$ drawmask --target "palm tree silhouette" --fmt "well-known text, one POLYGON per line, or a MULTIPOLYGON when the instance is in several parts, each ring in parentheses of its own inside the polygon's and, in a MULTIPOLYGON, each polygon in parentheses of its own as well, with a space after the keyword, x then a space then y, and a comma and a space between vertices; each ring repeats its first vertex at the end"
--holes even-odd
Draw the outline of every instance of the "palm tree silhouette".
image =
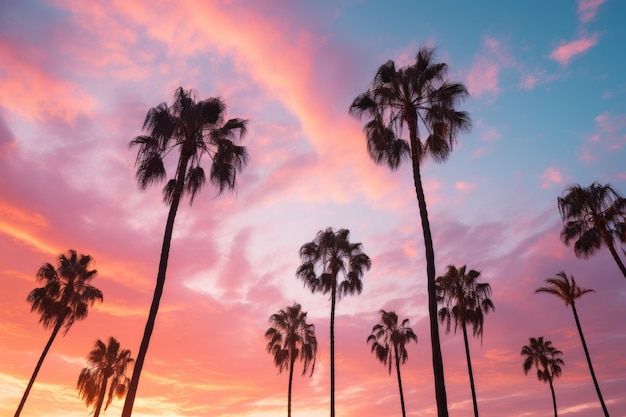
POLYGON ((379 68, 369 89, 355 98, 350 108, 350 113, 360 118, 365 114, 369 120, 364 126, 367 142, 367 148, 373 160, 378 164, 385 164, 392 170, 396 170, 404 160, 411 160, 415 188, 421 220, 425 245, 432 354, 438 417, 448 417, 446 392, 437 318, 437 306, 435 284, 435 258, 425 196, 421 178, 421 164, 429 157, 438 162, 444 162, 449 156, 460 132, 470 130, 471 122, 467 112, 457 111, 455 106, 469 96, 464 84, 449 82, 447 78, 447 64, 434 62, 434 48, 421 47, 413 65, 397 69, 394 62, 390 60, 379 68), (401 138, 405 124, 409 132, 408 140, 401 138), (421 136, 420 128, 425 134, 421 136))
POLYGON ((564 226, 561 232, 561 238, 567 246, 574 240, 574 252, 577 257, 588 258, 599 250, 603 245, 607 247, 622 273, 626 279, 626 267, 619 256, 615 247, 615 240, 626 242, 626 201, 610 184, 604 185, 594 182, 588 187, 583 187, 578 184, 571 185, 566 188, 563 196, 557 199, 559 211, 563 220, 564 226))
POLYGON ((212 160, 208 181, 216 186, 218 196, 225 190, 233 190, 236 185, 236 173, 242 170, 247 161, 247 153, 245 147, 234 144, 246 133, 247 120, 235 118, 225 121, 226 108, 224 103, 219 97, 196 101, 196 92, 179 87, 175 92, 172 106, 162 103, 148 111, 143 127, 149 135, 135 137, 128 145, 140 147, 136 158, 138 187, 143 190, 152 184, 163 181, 166 176, 164 158, 173 151, 178 153, 175 176, 167 182, 163 191, 164 201, 169 207, 154 294, 144 332, 123 410, 122 417, 131 417, 132 410, 141 372, 154 326, 164 285, 174 222, 181 198, 186 194, 190 194, 190 206, 207 179, 201 164, 204 156, 212 160))
POLYGON ((331 227, 318 232, 314 240, 303 245, 300 249, 301 264, 298 268, 296 274, 313 293, 318 292, 325 294, 330 293, 331 308, 330 323, 330 357, 331 367, 330 416, 335 417, 335 404, 334 397, 335 385, 334 352, 334 325, 336 300, 346 295, 360 294, 362 290, 362 277, 365 270, 369 270, 371 266, 370 258, 363 252, 361 243, 350 243, 349 238, 350 230, 342 229, 335 232, 331 227), (343 278, 339 283, 340 272, 343 278))
POLYGON ((386 311, 380 309, 381 321, 372 328, 372 333, 367 339, 367 343, 371 343, 371 351, 375 353, 377 359, 388 367, 389 374, 391 374, 392 364, 395 359, 395 365, 398 381, 402 413, 403 417, 406 416, 400 369, 400 364, 404 364, 408 358, 408 353, 405 346, 411 341, 417 342, 417 337, 413 330, 408 325, 410 319, 404 319, 400 325, 398 325, 398 315, 393 311, 386 311))
POLYGON ((454 320, 454 328, 455 334, 459 323, 463 332, 464 342, 475 417, 478 417, 478 408, 467 334, 467 325, 471 325, 473 330, 473 336, 480 336, 482 341, 483 331, 484 315, 495 308, 490 298, 491 292, 490 284, 477 282, 481 273, 475 270, 466 271, 466 264, 459 268, 450 265, 444 275, 437 278, 436 282, 437 286, 438 301, 445 305, 439 311, 439 317, 442 323, 446 322, 446 333, 450 333, 451 321, 454 320))
POLYGON ((128 389, 128 384, 130 380, 125 374, 127 366, 134 361, 131 357, 131 351, 127 349, 120 349, 120 344, 114 337, 110 337, 107 345, 98 338, 94 347, 90 352, 87 359, 88 367, 82 369, 78 379, 77 386, 81 399, 85 400, 87 406, 94 405, 94 417, 99 417, 103 403, 105 411, 112 401, 114 396, 118 398, 122 398, 128 389), (105 405, 104 403, 105 395, 107 399, 105 405))
POLYGON ((306 322, 307 313, 302 311, 300 303, 294 304, 272 315, 269 320, 271 327, 266 330, 265 337, 268 341, 267 351, 273 355, 275 365, 279 368, 279 373, 286 369, 289 373, 288 390, 288 417, 291 417, 292 391, 292 381, 295 362, 299 359, 303 364, 302 376, 306 374, 307 370, 311 366, 310 376, 313 372, 318 348, 314 325, 306 322))
POLYGON ((583 347, 592 379, 605 416, 608 417, 609 414, 603 399, 597 379, 594 372, 590 356, 585 340, 576 309, 575 300, 590 292, 596 292, 591 289, 584 289, 577 285, 573 276, 568 277, 564 271, 560 271, 554 278, 548 278, 544 280, 549 284, 547 287, 540 287, 534 292, 539 293, 546 293, 554 295, 564 301, 566 307, 571 305, 576 324, 583 347))
POLYGON ((91 256, 82 254, 78 255, 75 250, 70 249, 67 253, 58 255, 56 268, 49 263, 44 264, 38 271, 36 275, 37 279, 44 286, 33 289, 26 298, 31 304, 31 312, 35 311, 40 314, 39 322, 47 329, 52 328, 52 333, 43 351, 32 375, 14 416, 16 417, 20 415, 38 373, 49 350, 59 331, 64 328, 63 336, 67 333, 75 321, 85 319, 88 314, 88 307, 93 305, 96 301, 103 301, 102 292, 90 284, 91 280, 96 277, 97 271, 90 269, 93 260, 91 256))
POLYGON ((521 355, 526 357, 523 363, 523 369, 526 376, 529 371, 534 365, 537 370, 537 376, 540 381, 548 382, 551 392, 553 403, 555 417, 558 417, 556 401, 553 383, 553 379, 560 376, 562 372, 561 366, 564 365, 564 361, 557 356, 562 356, 562 352, 553 347, 551 341, 544 341, 543 337, 537 338, 530 338, 530 344, 522 347, 521 355))

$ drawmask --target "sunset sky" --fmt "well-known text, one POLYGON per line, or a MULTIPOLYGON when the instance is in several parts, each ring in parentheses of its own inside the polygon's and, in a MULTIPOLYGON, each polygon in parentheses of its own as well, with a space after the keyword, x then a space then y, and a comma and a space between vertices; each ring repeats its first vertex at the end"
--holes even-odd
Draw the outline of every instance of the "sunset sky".
MULTIPOLYGON (((424 245, 410 166, 392 172, 374 164, 367 153, 361 123, 347 113, 352 100, 369 87, 378 67, 391 58, 399 65, 411 64, 420 45, 436 46, 438 60, 448 63, 451 79, 465 84, 472 96, 460 107, 470 113, 474 124, 445 164, 425 163, 422 172, 435 247, 437 276, 450 264, 476 269, 492 287, 495 311, 485 317, 484 338, 470 343, 481 417, 552 416, 549 386, 523 373, 520 351, 530 338, 542 336, 563 352, 565 367, 554 387, 560 416, 591 417, 602 415, 570 308, 553 296, 533 292, 562 269, 583 287, 596 290, 577 301, 577 309, 610 416, 626 417, 626 282, 606 248, 588 260, 579 259, 558 238, 562 224, 556 204, 567 184, 609 183, 626 195, 626 2, 616 0, 431 2, 417 1, 323 0, 310 1, 0 0, 0 417, 13 415, 49 335, 26 300, 39 267, 71 248, 94 257, 98 274, 92 283, 104 293, 104 301, 53 344, 26 403, 22 417, 79 417, 91 412, 79 398, 75 382, 95 341, 115 336, 123 347, 137 353, 150 305, 168 208, 161 201, 161 185, 140 192, 135 181, 135 152, 127 144, 140 133, 147 109, 171 100, 176 87, 193 88, 201 99, 219 95, 228 105, 228 116, 250 119, 245 141, 251 161, 237 179, 237 193, 219 195, 208 185, 190 207, 186 199, 178 210, 164 295, 141 378, 133 415, 137 417, 175 416, 266 417, 286 414, 287 374, 278 374, 263 338, 271 313, 299 301, 316 329, 320 350, 313 377, 294 377, 293 416, 306 417, 329 415, 329 299, 310 292, 295 276, 301 246, 326 227, 346 228, 372 259, 372 269, 364 274, 362 295, 341 299, 336 312, 336 410, 340 417, 398 416, 401 412, 396 379, 372 355, 366 341, 383 308, 410 320, 419 342, 408 346, 409 361, 401 368, 408 416, 436 415, 427 307, 424 245)), ((440 332, 450 416, 471 416, 472 406, 462 335, 440 332)), ((103 415, 120 416, 123 401, 116 400, 103 415)))

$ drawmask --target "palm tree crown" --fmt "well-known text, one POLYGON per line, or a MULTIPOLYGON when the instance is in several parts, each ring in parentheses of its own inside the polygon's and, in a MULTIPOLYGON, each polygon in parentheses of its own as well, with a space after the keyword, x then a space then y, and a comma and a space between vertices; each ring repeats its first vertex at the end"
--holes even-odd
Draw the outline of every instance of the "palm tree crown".
POLYGON ((421 164, 428 156, 437 162, 444 162, 452 151, 459 133, 470 130, 471 122, 468 113, 456 110, 456 106, 469 96, 464 84, 450 82, 447 77, 448 69, 447 64, 434 62, 434 48, 422 47, 417 53, 414 64, 398 69, 391 60, 380 66, 368 90, 356 97, 350 107, 350 113, 360 118, 366 116, 368 120, 364 127, 368 150, 373 160, 378 164, 385 164, 392 170, 397 169, 404 160, 411 160, 413 177, 423 231, 426 256, 428 296, 433 368, 435 383, 435 393, 439 417, 448 417, 443 365, 438 329, 435 281, 436 276, 434 251, 424 191, 421 178, 421 164), (402 138, 405 126, 409 131, 408 140, 402 138))
POLYGON ((398 325, 398 315, 393 311, 380 310, 381 321, 372 328, 372 332, 366 342, 371 344, 371 350, 379 361, 388 366, 389 373, 391 373, 393 360, 395 357, 400 364, 404 364, 408 358, 408 353, 405 346, 411 341, 417 342, 417 337, 412 328, 408 327, 409 319, 405 319, 398 325))
POLYGON ((237 118, 225 120, 225 103, 220 98, 213 98, 197 101, 195 92, 181 87, 176 90, 172 106, 163 103, 149 110, 143 126, 149 135, 136 136, 128 146, 139 146, 136 162, 138 186, 142 190, 165 179, 166 173, 164 161, 165 157, 176 150, 178 155, 174 177, 167 182, 163 191, 164 201, 169 207, 153 299, 125 402, 122 417, 131 416, 140 376, 156 319, 165 281, 174 223, 180 201, 183 195, 190 194, 190 204, 206 182, 206 175, 201 163, 205 155, 211 160, 209 181, 216 186, 218 195, 224 191, 235 189, 237 172, 241 171, 247 162, 247 152, 245 147, 234 144, 246 133, 247 120, 237 118))
POLYGON ((459 324, 472 326, 474 336, 483 336, 484 315, 495 309, 493 302, 490 298, 491 292, 491 284, 478 282, 481 272, 474 270, 466 271, 466 264, 459 268, 451 264, 444 275, 436 278, 438 301, 444 305, 439 311, 439 317, 442 323, 446 322, 446 332, 450 331, 453 320, 455 333, 459 324))
POLYGON ((567 306, 575 306, 575 300, 590 292, 596 292, 592 289, 581 288, 576 282, 573 276, 569 277, 567 275, 563 270, 562 272, 557 273, 555 278, 546 278, 545 280, 549 285, 546 287, 540 287, 534 292, 539 293, 546 293, 554 295, 561 299, 565 304, 567 306))
POLYGON ((370 259, 362 250, 362 243, 351 243, 349 239, 350 232, 346 228, 335 231, 331 227, 318 232, 314 240, 303 245, 300 249, 301 264, 295 273, 313 293, 318 292, 325 294, 330 293, 331 308, 330 323, 330 342, 331 382, 330 416, 335 417, 335 406, 334 397, 335 381, 334 358, 334 322, 336 301, 346 295, 353 294, 360 294, 362 290, 362 277, 365 270, 369 270, 371 263, 370 259))
POLYGON ((166 174, 164 158, 177 147, 178 151, 178 162, 174 178, 169 180, 164 189, 164 201, 170 205, 177 194, 190 193, 190 205, 206 181, 206 175, 201 164, 203 156, 208 156, 212 160, 209 181, 218 188, 218 194, 227 189, 234 189, 236 185, 236 173, 242 170, 247 161, 247 152, 245 148, 234 143, 246 134, 247 120, 236 118, 225 121, 225 104, 219 97, 196 101, 196 92, 179 87, 176 91, 172 106, 162 103, 148 111, 143 127, 150 134, 137 136, 130 142, 129 147, 139 146, 136 163, 138 185, 142 190, 165 179, 166 174))
POLYGON ((97 274, 96 270, 89 269, 93 261, 91 256, 82 254, 78 255, 76 251, 70 249, 67 254, 59 255, 56 267, 47 262, 37 271, 37 278, 44 286, 32 290, 26 299, 31 303, 31 311, 37 311, 40 315, 40 321, 46 329, 52 328, 58 325, 65 328, 64 333, 68 331, 75 321, 85 319, 88 314, 88 307, 99 301, 103 300, 102 292, 90 284, 97 274))
POLYGON ((366 134, 368 151, 376 163, 388 165, 392 169, 397 169, 402 161, 414 157, 421 163, 427 156, 438 162, 444 162, 451 152, 460 132, 469 131, 471 124, 469 116, 466 112, 456 110, 455 107, 469 96, 464 84, 448 82, 447 78, 448 66, 444 63, 434 63, 434 48, 422 47, 417 54, 413 65, 397 69, 394 62, 389 60, 379 68, 369 90, 359 95, 353 102, 350 108, 350 113, 358 117, 366 115, 369 119, 364 128, 366 134), (409 129, 409 140, 401 138, 404 125, 409 129), (424 136, 420 136, 420 126, 428 133, 424 136))
POLYGON ((522 347, 521 355, 526 357, 523 362, 523 369, 526 376, 530 370, 534 365, 537 370, 537 376, 540 381, 547 382, 553 381, 554 377, 559 377, 562 372, 561 366, 564 365, 564 361, 558 357, 562 355, 562 352, 553 347, 551 341, 544 341, 543 337, 537 338, 530 338, 530 344, 522 347))
POLYGON ((521 355, 525 357, 523 364, 523 369, 526 376, 534 364, 537 371, 537 376, 540 381, 548 382, 551 392, 553 403, 554 415, 557 417, 557 410, 556 399, 554 391, 553 382, 554 378, 560 376, 562 372, 561 366, 565 364, 561 358, 562 352, 553 347, 551 341, 544 341, 543 337, 537 338, 530 338, 530 344, 522 347, 521 355))
POLYGON ((615 241, 626 243, 626 201, 610 184, 604 185, 594 182, 588 187, 584 187, 577 184, 571 185, 566 188, 563 196, 557 199, 558 206, 564 225, 560 237, 567 246, 574 240, 574 252, 577 257, 587 258, 596 253, 604 244, 610 252, 625 278, 626 278, 626 268, 615 248, 615 241))
POLYGON ((395 364, 400 396, 402 415, 406 415, 402 385, 400 370, 400 364, 404 364, 408 358, 408 353, 405 346, 411 341, 417 342, 417 337, 413 330, 408 325, 410 319, 404 319, 400 325, 398 323, 398 315, 393 311, 380 310, 381 321, 373 327, 371 335, 367 339, 367 343, 371 343, 371 351, 375 353, 377 359, 385 365, 388 365, 388 370, 391 375, 392 364, 395 357, 395 364))
POLYGON ((19 417, 38 373, 49 350, 59 331, 64 327, 64 335, 68 332, 75 321, 85 319, 88 314, 88 307, 93 305, 97 301, 103 301, 102 292, 90 284, 97 274, 96 269, 90 269, 93 259, 90 255, 77 254, 75 250, 70 249, 67 253, 58 255, 56 267, 49 263, 44 264, 37 272, 37 280, 41 282, 44 286, 33 289, 26 298, 31 305, 31 312, 36 310, 40 315, 40 323, 47 329, 52 328, 52 332, 35 368, 16 411, 15 417, 19 417))
POLYGON ((446 332, 449 333, 452 319, 454 322, 455 334, 459 324, 461 325, 464 341, 472 397, 475 417, 479 417, 472 366, 467 333, 467 326, 471 324, 474 337, 480 336, 482 343, 484 319, 484 315, 495 308, 490 298, 491 292, 490 283, 478 283, 481 273, 475 270, 466 271, 466 265, 458 268, 450 264, 445 274, 436 279, 437 300, 445 305, 439 311, 439 317, 442 323, 446 322, 446 332))
POLYGON ((306 320, 307 316, 306 312, 302 311, 300 304, 294 302, 294 305, 281 310, 271 316, 269 320, 271 327, 267 329, 265 336, 268 341, 267 347, 267 351, 273 355, 275 365, 279 368, 279 372, 289 368, 292 362, 299 360, 303 363, 303 370, 302 375, 305 375, 310 366, 312 376, 315 364, 318 346, 315 334, 315 328, 313 324, 308 324, 306 320))
POLYGON ((110 337, 107 345, 98 338, 94 347, 90 352, 87 358, 88 367, 82 369, 77 382, 77 388, 82 399, 85 400, 87 406, 94 405, 94 417, 98 417, 100 413, 103 403, 105 411, 115 397, 122 398, 127 390, 130 379, 125 374, 126 370, 129 364, 133 362, 130 350, 126 349, 120 349, 120 344, 114 337, 110 337), (106 395, 106 402, 103 401, 106 395))
POLYGON ((302 311, 300 303, 294 304, 272 315, 269 320, 271 327, 266 330, 265 337, 268 341, 267 351, 273 355, 274 362, 280 373, 287 368, 289 373, 288 390, 288 417, 291 416, 292 383, 295 361, 300 360, 303 364, 302 375, 305 375, 310 365, 310 375, 313 374, 318 348, 314 325, 306 323, 307 313, 302 311))
POLYGON ((331 227, 319 232, 314 240, 302 246, 300 252, 302 263, 297 271, 297 275, 312 292, 319 292, 326 294, 335 292, 338 299, 346 295, 359 294, 362 290, 362 277, 365 270, 369 270, 371 266, 370 258, 363 252, 361 243, 351 243, 349 239, 350 231, 346 229, 341 229, 335 232, 331 227), (338 279, 341 272, 343 278, 339 283, 338 279))

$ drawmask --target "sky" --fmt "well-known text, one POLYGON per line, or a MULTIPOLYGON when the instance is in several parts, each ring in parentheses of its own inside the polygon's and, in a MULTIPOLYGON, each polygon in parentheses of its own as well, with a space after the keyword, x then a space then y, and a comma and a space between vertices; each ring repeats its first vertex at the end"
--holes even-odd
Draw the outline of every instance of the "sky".
MULTIPOLYGON (((222 97, 229 115, 250 120, 245 144, 251 161, 238 176, 236 193, 219 195, 208 185, 192 204, 183 201, 177 215, 164 294, 140 383, 133 415, 139 417, 175 416, 262 417, 286 414, 287 375, 275 369, 264 338, 270 315, 298 301, 314 325, 320 347, 313 377, 294 377, 293 416, 322 416, 329 408, 329 297, 311 293, 294 275, 300 261, 298 250, 324 228, 347 228, 373 262, 363 277, 363 293, 340 300, 336 313, 336 411, 340 417, 400 415, 397 381, 371 353, 366 341, 383 308, 410 320, 419 342, 408 346, 408 362, 401 368, 408 416, 435 415, 435 403, 426 294, 424 245, 410 167, 405 165, 395 172, 374 164, 367 153, 361 122, 347 113, 353 99, 368 88, 379 66, 391 59, 399 66, 410 64, 421 45, 436 47, 436 60, 448 63, 450 79, 466 84, 471 97, 459 106, 471 114, 474 129, 462 137, 446 164, 425 161, 422 171, 439 276, 451 264, 481 271, 481 281, 490 283, 495 311, 486 315, 483 340, 469 340, 480 414, 484 417, 551 416, 550 387, 523 372, 520 350, 533 337, 542 336, 563 352, 563 375, 554 382, 560 416, 594 417, 602 414, 571 311, 557 297, 533 292, 561 270, 575 277, 580 286, 595 289, 576 304, 599 383, 611 416, 626 416, 626 281, 606 249, 584 261, 560 241, 561 220, 556 202, 569 184, 608 183, 626 194, 626 114, 625 3, 617 0, 436 2, 343 0, 306 2, 276 1, 0 0, 0 358, 0 416, 12 416, 49 335, 26 300, 40 266, 70 249, 93 256, 98 274, 92 283, 104 293, 104 303, 93 305, 87 317, 54 342, 25 405, 23 417, 86 416, 90 411, 77 395, 76 381, 96 340, 115 336, 123 347, 137 353, 152 297, 168 207, 162 203, 160 184, 141 192, 135 182, 135 152, 127 144, 140 134, 147 110, 171 99, 177 86, 195 89, 199 98, 222 97)), ((440 331, 450 416, 461 417, 473 414, 462 335, 440 331)), ((104 415, 119 415, 124 401, 116 400, 104 415)))

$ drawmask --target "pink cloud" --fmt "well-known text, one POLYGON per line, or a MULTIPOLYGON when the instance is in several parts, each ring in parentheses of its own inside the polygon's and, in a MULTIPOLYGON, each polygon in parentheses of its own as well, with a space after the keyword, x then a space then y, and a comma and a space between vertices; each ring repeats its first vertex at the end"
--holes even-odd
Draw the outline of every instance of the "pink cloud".
POLYGON ((465 83, 470 93, 474 96, 479 97, 488 94, 498 94, 501 90, 499 86, 499 78, 500 72, 504 69, 512 66, 513 64, 504 45, 499 41, 490 37, 485 37, 483 42, 484 46, 482 51, 476 57, 474 63, 467 76, 465 83))
POLYGON ((455 187, 458 191, 462 193, 466 193, 474 189, 475 189, 476 185, 475 183, 472 183, 464 181, 458 181, 455 183, 455 187))
POLYGON ((586 37, 567 43, 562 42, 560 46, 551 52, 550 57, 558 62, 563 66, 568 66, 573 57, 574 57, 585 52, 597 44, 597 35, 594 35, 586 37))
POLYGON ((542 181, 541 182, 541 188, 545 188, 544 189, 552 187, 554 185, 563 185, 567 181, 569 181, 568 177, 561 173, 560 169, 553 167, 549 167, 542 173, 540 177, 542 181))
POLYGON ((586 23, 594 18, 597 13, 598 8, 607 0, 579 0, 578 4, 578 8, 577 12, 582 23, 586 23))

